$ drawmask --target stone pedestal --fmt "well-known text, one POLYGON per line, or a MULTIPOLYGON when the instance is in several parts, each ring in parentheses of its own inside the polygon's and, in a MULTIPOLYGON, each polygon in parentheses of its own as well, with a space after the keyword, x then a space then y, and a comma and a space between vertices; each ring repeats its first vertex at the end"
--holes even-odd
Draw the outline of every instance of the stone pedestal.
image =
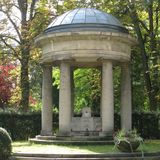
POLYGON ((52 109, 52 67, 50 66, 43 66, 43 74, 42 95, 42 126, 41 135, 44 136, 51 136, 53 131, 52 122, 52 112, 53 114, 52 109))
POLYGON ((71 80, 70 69, 70 65, 68 63, 64 62, 62 62, 60 66, 60 84, 59 101, 59 135, 62 136, 69 136, 71 131, 71 80))
POLYGON ((102 109, 101 113, 102 115, 102 131, 101 135, 105 136, 112 134, 114 127, 114 106, 113 89, 113 75, 112 62, 110 61, 104 61, 102 67, 102 109))
POLYGON ((131 98, 131 83, 130 72, 130 68, 128 64, 123 64, 121 68, 121 73, 122 71, 121 76, 121 128, 126 130, 130 130, 132 127, 132 115, 131 98))

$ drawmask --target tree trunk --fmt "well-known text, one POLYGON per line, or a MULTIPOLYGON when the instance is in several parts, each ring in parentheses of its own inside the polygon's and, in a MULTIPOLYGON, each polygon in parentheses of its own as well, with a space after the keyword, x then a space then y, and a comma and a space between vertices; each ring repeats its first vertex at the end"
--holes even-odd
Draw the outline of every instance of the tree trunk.
POLYGON ((146 51, 144 42, 141 31, 139 24, 139 19, 137 14, 136 11, 134 4, 135 3, 131 3, 129 4, 130 10, 130 14, 134 25, 135 31, 137 35, 140 49, 142 58, 143 65, 143 69, 145 81, 147 91, 149 99, 150 106, 150 110, 153 111, 155 111, 157 109, 156 105, 155 92, 153 92, 153 88, 151 80, 149 68, 148 64, 148 60, 146 51))
POLYGON ((21 68, 21 105, 24 111, 27 111, 29 106, 29 80, 28 67, 29 57, 28 59, 29 55, 29 51, 27 49, 25 52, 25 49, 22 53, 21 68))
MULTIPOLYGON (((155 66, 159 63, 157 62, 158 56, 157 58, 158 53, 157 44, 156 37, 156 33, 154 27, 154 21, 153 16, 154 18, 153 11, 153 0, 151 0, 149 4, 148 5, 148 9, 149 25, 149 31, 150 43, 149 41, 150 45, 150 49, 152 60, 153 66, 155 66)), ((158 108, 158 103, 157 103, 158 101, 156 97, 158 94, 159 89, 158 80, 159 80, 158 77, 158 67, 154 67, 152 70, 152 76, 153 74, 152 83, 152 93, 154 97, 155 100, 154 101, 155 108, 153 108, 153 110, 157 110, 155 109, 158 108)))

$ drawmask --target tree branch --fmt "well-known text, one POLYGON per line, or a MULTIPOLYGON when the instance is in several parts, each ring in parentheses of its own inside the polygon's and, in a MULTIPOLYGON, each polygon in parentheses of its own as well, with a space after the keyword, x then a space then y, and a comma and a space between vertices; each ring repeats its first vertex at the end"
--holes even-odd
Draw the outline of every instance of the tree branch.
POLYGON ((16 31, 19 38, 21 41, 21 35, 15 22, 13 21, 9 15, 8 13, 7 16, 9 20, 13 26, 16 31))
POLYGON ((155 30, 155 34, 157 34, 158 30, 159 25, 158 27, 159 23, 159 17, 160 5, 160 1, 158 1, 158 6, 156 8, 155 12, 156 16, 155 14, 156 18, 156 23, 155 30))
POLYGON ((7 17, 13 26, 16 31, 19 38, 21 41, 21 36, 17 26, 16 24, 12 19, 8 13, 8 12, 1 9, 0 10, 0 11, 4 13, 7 17))
POLYGON ((21 42, 19 41, 15 38, 8 35, 2 34, 0 34, 0 38, 1 38, 5 37, 13 40, 19 44, 21 45, 21 42))
POLYGON ((147 32, 148 33, 149 33, 149 29, 147 27, 144 23, 143 21, 139 20, 139 22, 142 26, 147 32))
POLYGON ((22 24, 26 23, 27 16, 27 12, 28 6, 27 0, 16 0, 18 1, 18 5, 21 12, 21 18, 22 24))
POLYGON ((15 4, 12 5, 17 8, 19 10, 20 10, 19 6, 18 6, 15 4))
POLYGON ((34 19, 33 18, 33 13, 36 2, 36 0, 32 0, 30 10, 30 20, 34 19))
POLYGON ((1 40, 5 45, 5 46, 9 48, 13 51, 13 55, 18 59, 21 61, 21 59, 17 53, 17 51, 10 45, 5 41, 5 38, 4 40, 1 36, 0 38, 1 40))
POLYGON ((149 24, 149 29, 151 38, 155 37, 154 36, 154 32, 153 19, 153 0, 150 0, 148 4, 148 10, 149 24))

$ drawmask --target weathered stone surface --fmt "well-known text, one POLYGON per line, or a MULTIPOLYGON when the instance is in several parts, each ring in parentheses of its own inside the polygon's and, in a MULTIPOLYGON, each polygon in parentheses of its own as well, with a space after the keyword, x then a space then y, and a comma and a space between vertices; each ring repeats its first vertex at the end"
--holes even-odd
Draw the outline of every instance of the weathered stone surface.
POLYGON ((131 95, 131 83, 130 72, 130 68, 129 64, 123 64, 121 67, 122 72, 121 77, 121 125, 122 129, 129 130, 133 129, 132 128, 132 112, 131 95))
POLYGON ((98 32, 99 31, 87 31, 89 32, 83 31, 78 31, 73 33, 71 32, 58 33, 49 35, 44 35, 36 39, 36 44, 43 48, 42 49, 43 53, 42 57, 42 61, 43 63, 47 63, 51 61, 53 62, 63 60, 69 60, 77 62, 83 62, 86 58, 88 62, 95 62, 95 63, 100 59, 111 59, 117 61, 122 61, 120 62, 129 61, 130 59, 130 48, 133 43, 134 43, 134 39, 130 37, 129 38, 126 34, 98 32))
MULTIPOLYGON (((60 82, 59 107, 59 136, 70 136, 72 132, 88 133, 89 132, 91 133, 98 132, 100 136, 104 136, 111 135, 113 131, 114 127, 114 111, 113 78, 113 66, 116 65, 126 64, 130 61, 131 53, 131 46, 135 45, 136 42, 135 39, 125 32, 124 33, 125 27, 114 31, 114 28, 107 30, 97 27, 95 31, 95 26, 92 26, 92 30, 87 28, 83 29, 86 26, 82 26, 82 29, 78 29, 70 27, 69 30, 63 28, 63 25, 58 27, 63 29, 55 32, 51 32, 56 28, 52 28, 46 32, 36 38, 35 42, 38 46, 42 48, 42 54, 41 63, 44 65, 60 66, 61 75, 60 82), (92 117, 90 108, 84 108, 82 111, 82 117, 74 117, 73 109, 74 111, 74 78, 72 68, 78 67, 97 67, 102 68, 102 86, 101 109, 101 117, 92 117), (120 29, 124 29, 123 31, 120 29)), ((52 105, 51 86, 51 76, 48 69, 44 69, 43 84, 43 95, 42 99, 43 103, 42 116, 42 135, 50 135, 52 131, 52 119, 51 114, 52 110, 51 105, 52 105)), ((122 117, 121 121, 122 125, 122 128, 129 129, 131 128, 131 93, 130 78, 128 66, 124 65, 122 71, 121 101, 121 111, 122 117)))
POLYGON ((102 130, 103 134, 112 133, 114 129, 114 104, 113 87, 113 69, 112 62, 110 61, 105 61, 104 63, 103 61, 102 72, 102 106, 101 110, 102 114, 102 130))
POLYGON ((52 122, 52 67, 50 66, 43 66, 43 76, 42 93, 42 126, 41 135, 48 136, 52 135, 52 127, 53 129, 52 122))
POLYGON ((87 107, 83 107, 85 108, 82 108, 82 117, 91 117, 91 108, 87 107))
POLYGON ((71 88, 70 65, 69 63, 62 62, 60 68, 61 73, 60 75, 60 79, 61 83, 60 85, 59 102, 59 135, 66 136, 70 135, 71 129, 71 88))
POLYGON ((83 131, 83 132, 87 131, 91 132, 89 131, 93 132, 95 131, 97 132, 101 131, 101 118, 99 117, 72 117, 71 127, 72 131, 79 131, 79 132, 83 131))

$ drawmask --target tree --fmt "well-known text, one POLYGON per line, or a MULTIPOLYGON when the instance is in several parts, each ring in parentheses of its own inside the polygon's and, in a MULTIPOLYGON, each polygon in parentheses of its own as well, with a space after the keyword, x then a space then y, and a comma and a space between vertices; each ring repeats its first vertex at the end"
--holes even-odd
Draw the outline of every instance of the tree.
POLYGON ((75 70, 74 74, 75 88, 74 90, 75 94, 75 99, 74 103, 75 109, 76 112, 81 110, 81 108, 86 107, 86 106, 91 108, 94 114, 95 113, 99 113, 100 109, 100 105, 101 89, 101 72, 99 69, 93 68, 86 68, 84 69, 79 69, 75 70))
POLYGON ((0 108, 3 108, 3 110, 5 106, 8 102, 11 96, 12 85, 12 83, 13 85, 12 80, 9 73, 11 73, 9 72, 15 68, 12 64, 7 64, 9 65, 0 65, 0 108))
POLYGON ((159 62, 160 53, 159 50, 160 47, 159 42, 159 35, 160 31, 159 22, 160 2, 160 1, 156 0, 140 1, 130 0, 132 1, 128 1, 128 6, 132 21, 134 25, 135 32, 137 36, 140 49, 140 51, 142 58, 143 65, 143 69, 148 96, 150 105, 150 110, 155 112, 158 108, 160 103, 159 97, 160 91, 160 87, 159 62), (140 10, 142 11, 145 16, 141 15, 140 10))
POLYGON ((12 53, 13 56, 20 61, 21 67, 21 102, 22 108, 26 111, 27 111, 29 104, 29 64, 31 57, 31 50, 33 50, 33 41, 36 36, 41 33, 48 23, 49 21, 50 16, 50 12, 48 8, 47 7, 47 0, 38 0, 40 1, 34 0, 29 1, 27 0, 1 0, 0 3, 0 12, 3 13, 4 18, 7 25, 7 27, 6 25, 7 30, 5 30, 0 34, 0 38, 4 45, 9 48, 12 53))

